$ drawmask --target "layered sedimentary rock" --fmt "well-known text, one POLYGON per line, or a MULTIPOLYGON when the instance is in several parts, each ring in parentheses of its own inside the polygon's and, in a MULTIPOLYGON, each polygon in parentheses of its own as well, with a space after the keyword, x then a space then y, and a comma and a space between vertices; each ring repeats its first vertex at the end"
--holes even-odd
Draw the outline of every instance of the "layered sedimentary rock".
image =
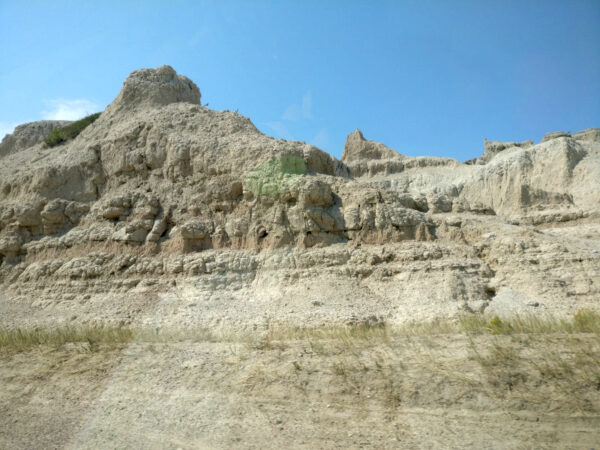
POLYGON ((199 87, 167 66, 133 72, 112 104, 72 142, 46 150, 39 140, 0 157, 0 316, 3 323, 114 321, 157 324, 257 326, 276 319, 308 324, 378 320, 394 322, 490 311, 500 314, 544 311, 568 315, 583 307, 600 308, 600 141, 594 129, 537 144, 485 142, 484 155, 471 165, 449 158, 407 157, 356 132, 349 134, 341 162, 314 146, 265 136, 246 118, 234 112, 209 110, 201 105, 199 87))

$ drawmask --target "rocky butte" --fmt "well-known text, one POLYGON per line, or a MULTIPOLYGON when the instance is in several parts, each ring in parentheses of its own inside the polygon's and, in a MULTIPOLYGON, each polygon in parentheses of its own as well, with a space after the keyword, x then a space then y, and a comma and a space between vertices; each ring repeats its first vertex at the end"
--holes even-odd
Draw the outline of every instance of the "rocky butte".
POLYGON ((168 66, 132 72, 114 101, 77 138, 50 149, 42 141, 51 130, 65 123, 37 122, 18 127, 0 143, 0 325, 14 326, 99 323, 255 328, 274 320, 308 325, 384 322, 392 324, 454 316, 465 313, 499 315, 534 313, 570 316, 583 307, 600 309, 600 129, 590 129, 575 134, 549 133, 541 143, 484 141, 484 155, 464 164, 452 158, 408 157, 380 143, 366 139, 358 129, 348 136, 341 161, 312 145, 267 137, 247 118, 233 112, 211 110, 201 105, 201 92, 193 82, 168 66))

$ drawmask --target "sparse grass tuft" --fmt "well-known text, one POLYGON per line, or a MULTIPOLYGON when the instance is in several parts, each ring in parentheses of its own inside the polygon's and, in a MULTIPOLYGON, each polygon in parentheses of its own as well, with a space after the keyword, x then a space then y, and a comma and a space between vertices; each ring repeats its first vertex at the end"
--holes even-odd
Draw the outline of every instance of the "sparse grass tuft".
POLYGON ((267 334, 270 340, 294 340, 317 339, 368 339, 376 337, 383 337, 390 333, 390 328, 384 323, 378 323, 374 325, 366 324, 344 325, 336 325, 313 327, 304 327, 283 323, 270 325, 267 330, 267 334))
POLYGON ((456 331, 467 333, 480 333, 485 331, 487 327, 488 323, 485 316, 478 314, 464 314, 458 317, 458 330, 456 331))
POLYGON ((572 321, 565 318, 557 318, 547 314, 543 315, 534 315, 516 316, 510 319, 501 319, 495 316, 489 320, 483 315, 466 315, 459 317, 457 332, 476 333, 507 334, 537 334, 560 333, 600 333, 600 314, 589 309, 581 309, 574 314, 572 321))
POLYGON ((394 328, 390 331, 395 335, 404 336, 426 336, 433 335, 454 334, 459 332, 456 321, 449 319, 437 318, 430 321, 413 321, 394 328))
POLYGON ((83 130, 97 119, 100 115, 100 113, 95 113, 61 128, 56 128, 43 140, 48 147, 53 147, 61 144, 78 136, 83 130))
POLYGON ((573 321, 574 329, 579 332, 600 333, 600 314, 590 309, 585 308, 579 310, 574 316, 573 321))

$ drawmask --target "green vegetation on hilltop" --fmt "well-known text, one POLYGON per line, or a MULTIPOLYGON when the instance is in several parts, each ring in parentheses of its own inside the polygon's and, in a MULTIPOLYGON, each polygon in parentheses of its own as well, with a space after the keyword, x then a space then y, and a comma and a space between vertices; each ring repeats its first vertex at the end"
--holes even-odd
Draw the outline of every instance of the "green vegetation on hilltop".
POLYGON ((80 134, 87 126, 91 124, 99 117, 101 113, 95 113, 72 123, 64 127, 54 129, 44 140, 45 144, 49 147, 54 147, 74 138, 80 134))

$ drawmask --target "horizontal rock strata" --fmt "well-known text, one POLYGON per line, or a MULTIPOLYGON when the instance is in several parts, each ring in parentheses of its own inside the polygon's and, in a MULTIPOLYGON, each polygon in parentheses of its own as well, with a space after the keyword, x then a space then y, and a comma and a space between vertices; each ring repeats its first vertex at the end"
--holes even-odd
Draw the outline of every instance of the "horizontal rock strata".
POLYGON ((20 126, 0 144, 0 320, 6 324, 49 322, 107 321, 256 326, 272 318, 309 324, 359 321, 372 316, 395 322, 493 311, 495 298, 503 299, 496 311, 570 314, 582 307, 600 308, 600 136, 598 130, 547 135, 541 143, 484 141, 484 156, 463 164, 451 158, 409 157, 365 137, 358 129, 348 136, 341 162, 314 146, 265 136, 246 118, 234 112, 210 110, 200 105, 201 92, 192 81, 167 66, 133 72, 112 104, 74 140, 51 149, 40 143, 57 123, 43 122, 20 126))

